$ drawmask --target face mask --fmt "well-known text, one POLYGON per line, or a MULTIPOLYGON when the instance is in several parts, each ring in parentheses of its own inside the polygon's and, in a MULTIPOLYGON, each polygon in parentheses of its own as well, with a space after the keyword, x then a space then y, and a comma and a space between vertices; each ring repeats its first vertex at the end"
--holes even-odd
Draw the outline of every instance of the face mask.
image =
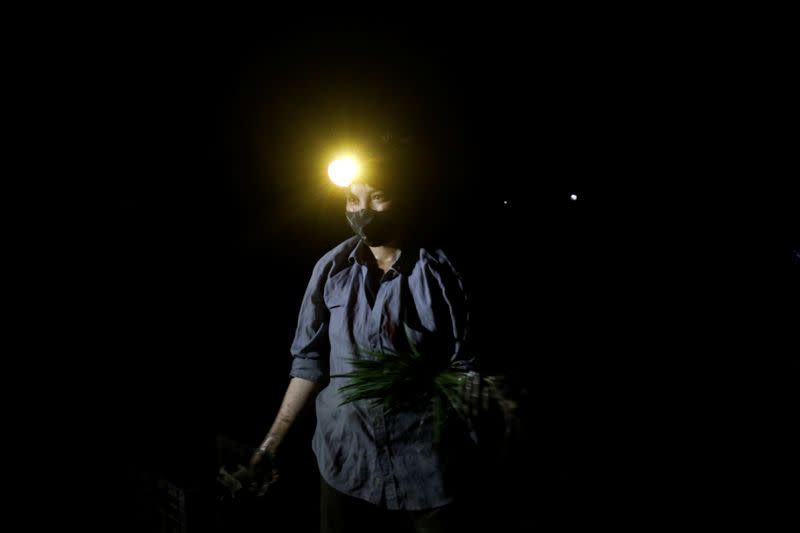
POLYGON ((363 209, 356 212, 347 212, 346 215, 348 222, 355 234, 361 237, 368 246, 381 246, 398 237, 397 230, 398 230, 397 223, 395 216, 389 211, 378 212, 370 209, 363 209))

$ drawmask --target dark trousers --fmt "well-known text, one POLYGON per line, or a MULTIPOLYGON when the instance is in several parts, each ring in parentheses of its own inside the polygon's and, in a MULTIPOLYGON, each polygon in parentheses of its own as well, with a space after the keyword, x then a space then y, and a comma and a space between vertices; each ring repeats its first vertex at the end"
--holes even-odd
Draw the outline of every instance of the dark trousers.
POLYGON ((459 516, 457 506, 453 504, 431 510, 417 511, 390 510, 341 493, 328 485, 325 481, 321 479, 320 507, 321 533, 376 533, 453 533, 457 531, 459 516))

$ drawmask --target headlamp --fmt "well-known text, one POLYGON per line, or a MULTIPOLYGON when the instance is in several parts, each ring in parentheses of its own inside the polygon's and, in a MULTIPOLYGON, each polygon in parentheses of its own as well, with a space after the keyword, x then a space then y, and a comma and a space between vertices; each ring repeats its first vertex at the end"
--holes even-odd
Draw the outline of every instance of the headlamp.
POLYGON ((332 182, 336 185, 341 187, 345 187, 349 186, 360 171, 360 166, 356 160, 351 157, 346 157, 332 161, 328 167, 328 174, 332 182))

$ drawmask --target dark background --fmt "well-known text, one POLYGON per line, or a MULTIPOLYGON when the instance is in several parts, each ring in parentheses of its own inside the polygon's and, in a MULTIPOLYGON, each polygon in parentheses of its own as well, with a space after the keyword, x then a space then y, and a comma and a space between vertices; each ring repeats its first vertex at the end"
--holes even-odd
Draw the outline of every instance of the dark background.
MULTIPOLYGON (((214 437, 221 432, 255 445, 270 426, 288 380, 289 349, 304 287, 317 258, 349 235, 340 194, 326 183, 324 153, 339 139, 379 122, 403 121, 430 134, 449 171, 417 201, 432 203, 438 215, 429 222, 465 278, 472 294, 475 342, 487 371, 508 376, 520 403, 521 429, 512 447, 476 489, 486 491, 485 506, 474 511, 499 529, 563 530, 601 524, 640 530, 670 522, 763 516, 755 502, 765 497, 772 512, 785 508, 792 492, 782 489, 791 469, 788 414, 798 364, 791 358, 797 237, 794 163, 788 164, 789 139, 780 132, 797 108, 783 105, 792 88, 780 57, 783 34, 759 40, 746 31, 730 33, 712 18, 664 25, 646 16, 633 26, 609 13, 602 21, 590 13, 525 18, 378 16, 188 13, 114 15, 101 25, 77 24, 65 51, 54 46, 69 138, 90 179, 75 213, 81 224, 67 245, 69 304, 79 325, 69 330, 80 349, 63 367, 77 376, 80 417, 62 420, 73 434, 83 432, 96 485, 76 507, 87 521, 110 521, 115 531, 147 531, 159 524, 152 481, 161 476, 187 487, 206 487, 216 473, 214 437)), ((314 415, 302 418, 284 446, 284 479, 272 499, 239 515, 241 530, 289 531, 271 523, 296 520, 295 532, 316 528, 317 478, 310 442, 314 415)))

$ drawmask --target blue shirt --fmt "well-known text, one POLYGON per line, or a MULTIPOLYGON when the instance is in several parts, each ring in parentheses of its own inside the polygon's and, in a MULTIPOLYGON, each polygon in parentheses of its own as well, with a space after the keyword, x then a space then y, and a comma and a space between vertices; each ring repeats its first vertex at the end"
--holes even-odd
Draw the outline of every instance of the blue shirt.
MULTIPOLYGON (((438 507, 452 501, 456 473, 461 469, 455 448, 444 447, 434 442, 433 421, 430 413, 398 412, 387 415, 382 408, 366 400, 341 405, 343 399, 338 389, 350 380, 328 376, 348 373, 354 370, 349 360, 364 357, 359 349, 404 351, 408 349, 405 330, 423 355, 447 358, 465 368, 470 366, 463 349, 468 325, 467 297, 460 276, 442 251, 410 248, 404 250, 385 274, 379 269, 370 249, 357 237, 352 237, 326 253, 315 266, 304 297, 292 346, 292 376, 327 384, 316 398, 317 423, 312 445, 321 474, 327 483, 341 492, 390 509, 420 510, 438 507)), ((466 441, 465 431, 462 439, 458 436, 450 443, 466 441)))

